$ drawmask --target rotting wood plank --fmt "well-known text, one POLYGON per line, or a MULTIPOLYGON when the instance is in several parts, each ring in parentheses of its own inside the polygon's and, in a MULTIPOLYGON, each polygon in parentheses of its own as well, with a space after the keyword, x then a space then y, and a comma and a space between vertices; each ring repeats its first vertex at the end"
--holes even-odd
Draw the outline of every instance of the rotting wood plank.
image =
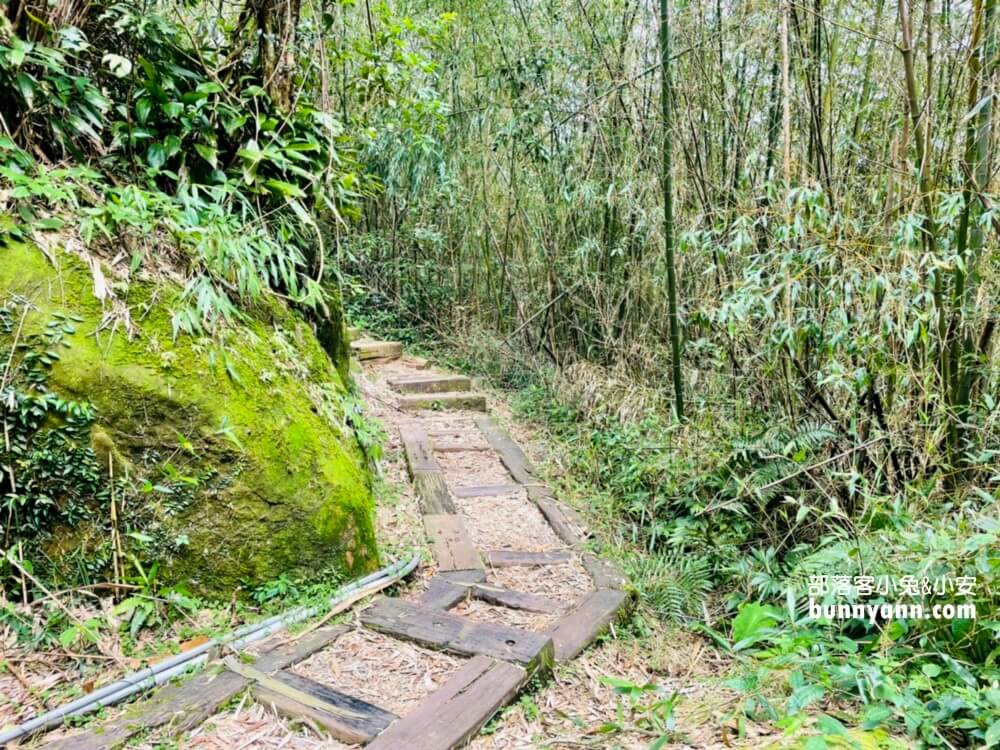
POLYGON ((554 600, 544 596, 483 584, 475 584, 468 590, 472 597, 493 604, 515 609, 539 613, 554 613, 560 611, 561 605, 554 600))
POLYGON ((484 485, 452 487, 452 493, 457 497, 463 498, 486 497, 493 497, 507 495, 521 490, 523 485, 515 484, 501 484, 497 485, 484 485))
POLYGON ((501 461, 515 479, 522 484, 537 484, 536 471, 531 461, 516 442, 499 424, 492 416, 485 415, 476 418, 475 422, 490 444, 497 453, 501 461))
POLYGON ((551 497, 543 497, 539 498, 533 498, 536 505, 558 537, 567 544, 574 546, 581 544, 590 536, 575 511, 551 497))
POLYGON ((455 375, 425 375, 423 376, 390 379, 386 381, 389 387, 401 393, 416 394, 471 391, 472 382, 468 377, 455 375))
POLYGON ((440 467, 433 455, 433 443, 425 432, 416 428, 409 427, 400 429, 400 436, 405 455, 408 473, 411 479, 422 473, 440 471, 440 467))
POLYGON ((628 598, 624 591, 613 589, 602 589, 590 593, 579 605, 553 625, 549 630, 555 644, 555 657, 557 662, 564 662, 573 659, 589 645, 615 621, 627 602, 628 598))
POLYGON ((600 557, 593 553, 588 552, 581 555, 581 562, 593 581, 595 588, 600 589, 623 589, 627 583, 627 579, 616 562, 600 557))
POLYGON ((369 750, 454 750, 469 741, 495 713, 512 699, 527 681, 529 674, 523 668, 483 656, 478 656, 472 659, 413 711, 392 725, 368 746, 369 750))
POLYGON ((509 550, 488 550, 484 554, 489 565, 493 567, 538 566, 565 564, 571 561, 573 556, 570 552, 561 550, 546 552, 540 552, 509 550))
MULTIPOLYGON (((221 670, 213 666, 184 681, 163 686, 150 698, 129 706, 121 716, 109 722, 97 724, 83 733, 46 743, 45 747, 57 750, 90 750, 119 747, 139 732, 169 724, 172 732, 178 733, 192 729, 200 724, 249 685, 247 679, 228 670, 221 670)), ((285 633, 271 640, 278 645, 258 659, 254 666, 265 672, 285 668, 303 660, 331 643, 348 630, 345 625, 319 628, 290 643, 285 633)))
POLYGON ((441 472, 425 472, 416 474, 412 481, 422 515, 447 514, 454 514, 458 512, 441 472))
POLYGON ((257 682, 252 689, 254 697, 258 702, 271 706, 279 713, 293 719, 305 718, 324 729, 338 741, 353 744, 361 744, 369 741, 398 719, 396 715, 379 707, 289 671, 279 671, 272 677, 276 684, 266 685, 257 682), (314 700, 301 700, 302 695, 314 700))
POLYGON ((530 670, 540 665, 550 663, 553 651, 550 636, 492 623, 480 623, 404 600, 382 597, 360 615, 362 624, 378 632, 413 641, 432 648, 465 655, 481 654, 521 664, 530 670))
POLYGON ((459 515, 455 514, 430 514, 423 517, 424 526, 436 561, 440 570, 446 571, 465 570, 482 568, 483 564, 459 515))
POLYGON ((400 342, 386 341, 381 341, 369 339, 358 339, 350 343, 350 349, 359 360, 384 359, 394 359, 399 358, 402 354, 402 345, 400 342))
POLYGON ((426 589, 421 595, 418 600, 421 605, 430 608, 447 611, 469 596, 470 586, 455 582, 436 574, 429 582, 426 589))
POLYGON ((446 392, 444 393, 402 395, 398 397, 398 407, 404 411, 431 410, 459 410, 486 411, 486 400, 483 394, 460 392, 446 392))

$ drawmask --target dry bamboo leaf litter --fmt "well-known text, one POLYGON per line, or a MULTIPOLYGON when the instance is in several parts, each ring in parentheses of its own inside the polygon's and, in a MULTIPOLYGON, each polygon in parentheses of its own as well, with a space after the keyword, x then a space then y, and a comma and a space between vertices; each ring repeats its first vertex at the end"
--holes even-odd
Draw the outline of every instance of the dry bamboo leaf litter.
POLYGON ((534 503, 527 499, 526 492, 522 490, 512 494, 492 497, 454 498, 455 505, 463 515, 463 521, 478 549, 483 550, 513 549, 520 551, 550 551, 567 548, 565 543, 556 535, 534 503))
POLYGON ((462 616, 474 621, 500 624, 518 628, 525 630, 542 631, 552 624, 559 615, 536 613, 489 604, 483 601, 475 599, 468 599, 461 602, 450 610, 451 614, 462 616))
POLYGON ((435 457, 444 474, 447 483, 451 487, 478 485, 495 485, 512 483, 513 479, 496 454, 491 451, 464 451, 460 452, 437 452, 435 457))
MULTIPOLYGON (((299 722, 292 721, 276 715, 269 708, 253 702, 248 697, 236 708, 213 717, 181 739, 176 746, 181 750, 345 750, 358 746, 343 744, 299 722)), ((165 746, 150 738, 138 746, 142 750, 157 750, 165 746)))
POLYGON ((357 629, 344 634, 329 647, 295 666, 292 671, 379 706, 400 716, 415 708, 425 697, 443 684, 447 677, 460 668, 463 660, 447 654, 436 652, 365 629, 357 629))

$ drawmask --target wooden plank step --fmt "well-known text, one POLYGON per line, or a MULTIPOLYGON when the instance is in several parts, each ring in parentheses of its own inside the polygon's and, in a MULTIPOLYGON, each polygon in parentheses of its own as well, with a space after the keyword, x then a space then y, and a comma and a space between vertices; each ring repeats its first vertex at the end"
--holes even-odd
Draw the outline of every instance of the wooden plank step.
POLYGON ((517 481, 523 484, 537 484, 537 473, 531 461, 513 439, 499 424, 492 416, 476 417, 476 424, 499 456, 503 464, 517 481))
POLYGON ((566 564, 572 560, 572 553, 565 551, 537 552, 510 550, 489 550, 484 553, 490 566, 495 567, 538 566, 561 564, 566 564))
MULTIPOLYGON (((195 728, 248 686, 249 680, 231 671, 208 667, 203 672, 187 680, 164 685, 148 700, 138 702, 127 707, 119 717, 109 722, 95 722, 94 726, 83 733, 46 743, 45 747, 60 750, 91 750, 121 746, 138 733, 168 724, 178 733, 195 728)), ((255 662, 256 668, 264 672, 285 668, 305 659, 313 653, 327 646, 348 630, 346 626, 339 625, 319 628, 290 643, 282 643, 288 634, 282 633, 274 637, 274 642, 282 644, 266 653, 255 662)))
POLYGON ((555 645, 555 657, 558 662, 564 662, 573 659, 589 645, 615 621, 626 604, 628 598, 624 591, 612 589, 603 589, 592 592, 579 605, 553 625, 549 630, 555 645))
POLYGON ((471 390, 471 381, 467 376, 447 375, 438 376, 426 375, 424 376, 388 379, 387 384, 392 388, 402 393, 416 393, 420 394, 467 391, 471 390))
POLYGON ((592 579, 596 589, 623 589, 627 583, 627 579, 618 564, 611 560, 600 557, 587 551, 581 557, 582 564, 592 579))
POLYGON ((278 671, 272 678, 273 682, 266 684, 258 682, 253 685, 252 692, 258 702, 272 706, 277 713, 295 719, 305 718, 325 730, 337 740, 351 744, 366 743, 384 730, 394 721, 398 719, 396 715, 379 707, 292 672, 278 671))
POLYGON ((399 342, 385 341, 381 341, 369 339, 358 339, 350 343, 351 352, 360 360, 381 359, 392 359, 399 358, 402 354, 402 344, 399 342))
POLYGON ((429 368, 429 361, 425 358, 413 355, 406 355, 401 358, 401 362, 417 370, 423 370, 429 368))
POLYGON ((432 550, 440 570, 447 571, 468 570, 483 568, 483 564, 459 515, 455 514, 430 514, 423 517, 424 527, 431 544, 432 550))
POLYGON ((522 485, 514 484, 501 484, 499 485, 465 486, 452 488, 452 493, 457 497, 465 498, 480 497, 492 497, 506 495, 516 492, 522 489, 522 485))
POLYGON ((413 711, 392 725, 367 746, 369 750, 452 750, 462 746, 475 736, 491 717, 511 700, 528 680, 530 674, 521 667, 484 656, 476 656, 450 677, 444 684, 413 711))
POLYGON ((483 411, 487 410, 485 395, 465 392, 443 392, 445 393, 403 395, 398 398, 398 406, 404 411, 431 410, 462 410, 483 411))
POLYGON ((364 625, 379 632, 416 642, 426 646, 464 655, 484 655, 520 664, 531 670, 542 664, 550 664, 553 648, 550 636, 491 623, 480 623, 404 600, 382 597, 362 613, 361 620, 364 625))
POLYGON ((548 597, 484 584, 475 584, 469 590, 471 596, 489 603, 519 610, 541 613, 554 613, 560 611, 561 605, 548 597))
POLYGON ((455 606, 469 595, 470 587, 454 582, 440 576, 435 576, 428 581, 427 589, 420 595, 418 602, 425 607, 447 611, 455 606))
POLYGON ((440 467, 434 456, 433 444, 429 436, 422 429, 411 427, 400 428, 400 436, 406 460, 408 474, 412 480, 421 472, 440 471, 440 467))
POLYGON ((448 514, 457 514, 457 509, 447 487, 442 472, 426 472, 417 474, 413 480, 414 489, 423 515, 448 514))

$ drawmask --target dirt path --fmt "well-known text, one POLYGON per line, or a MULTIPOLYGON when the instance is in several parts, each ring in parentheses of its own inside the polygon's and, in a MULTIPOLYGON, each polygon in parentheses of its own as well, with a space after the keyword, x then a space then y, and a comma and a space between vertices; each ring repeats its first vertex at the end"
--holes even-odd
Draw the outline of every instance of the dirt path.
MULTIPOLYGON (((377 517, 377 532, 387 559, 420 547, 425 561, 398 596, 423 611, 434 607, 465 622, 493 624, 554 638, 555 664, 541 667, 529 683, 534 666, 528 667, 519 698, 470 741, 471 748, 648 748, 663 726, 642 719, 644 706, 670 696, 692 699, 670 719, 679 725, 670 747, 723 747, 713 719, 725 705, 724 690, 714 696, 691 676, 706 676, 696 641, 671 643, 666 677, 653 674, 651 654, 643 651, 651 641, 618 640, 614 622, 601 629, 607 638, 580 655, 573 630, 584 620, 579 607, 617 589, 614 570, 591 554, 572 511, 561 506, 539 480, 519 447, 502 443, 509 437, 481 411, 402 410, 398 381, 439 377, 446 373, 409 364, 406 358, 364 365, 359 381, 372 415, 383 423, 387 436, 377 517), (658 684, 634 705, 614 694, 613 680, 638 686, 658 684), (441 517, 458 524, 459 534, 447 546, 428 541, 441 517), (539 565, 491 565, 490 561, 540 554, 558 563, 539 565), (445 492, 435 500, 417 477, 429 473, 444 479, 445 492), (473 570, 461 569, 463 543, 486 564, 473 570), (447 513, 428 512, 428 501, 445 503, 447 513), (521 597, 514 608, 497 603, 513 593, 521 597), (449 594, 441 605, 440 590, 449 594), (465 587, 455 593, 454 581, 465 587)), ((470 656, 373 629, 371 618, 381 605, 358 606, 347 619, 347 629, 332 642, 286 670, 404 717, 411 715, 470 663, 470 656)), ((357 748, 318 734, 305 722, 279 717, 240 689, 228 706, 177 738, 164 726, 131 741, 141 748, 357 748)), ((100 747, 81 740, 93 731, 62 729, 45 737, 46 742, 64 738, 66 748, 100 747)), ((409 748, 411 744, 396 741, 385 747, 409 748)), ((109 712, 113 722, 121 709, 109 712)))

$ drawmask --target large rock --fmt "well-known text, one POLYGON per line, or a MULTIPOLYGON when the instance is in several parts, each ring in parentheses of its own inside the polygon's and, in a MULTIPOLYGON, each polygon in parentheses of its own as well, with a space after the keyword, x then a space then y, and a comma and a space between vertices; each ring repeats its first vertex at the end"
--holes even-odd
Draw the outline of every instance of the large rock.
MULTIPOLYGON (((95 297, 91 270, 77 256, 57 251, 54 264, 35 248, 13 245, 0 250, 0 303, 20 294, 35 306, 25 321, 24 334, 41 330, 56 312, 81 318, 53 368, 47 386, 64 397, 90 402, 98 408, 91 441, 100 462, 144 490, 127 498, 123 516, 141 532, 125 542, 160 563, 160 581, 184 583, 202 593, 227 596, 237 587, 251 587, 286 574, 292 577, 336 569, 347 578, 375 568, 378 561, 373 528, 373 503, 366 461, 346 417, 346 384, 307 324, 280 304, 266 304, 250 320, 231 327, 220 340, 173 335, 171 316, 180 303, 177 285, 147 282, 131 284, 126 302, 135 331, 130 337, 123 318, 95 297)), ((72 529, 57 529, 46 549, 57 563, 73 550, 107 550, 107 508, 95 508, 90 521, 72 529)))

